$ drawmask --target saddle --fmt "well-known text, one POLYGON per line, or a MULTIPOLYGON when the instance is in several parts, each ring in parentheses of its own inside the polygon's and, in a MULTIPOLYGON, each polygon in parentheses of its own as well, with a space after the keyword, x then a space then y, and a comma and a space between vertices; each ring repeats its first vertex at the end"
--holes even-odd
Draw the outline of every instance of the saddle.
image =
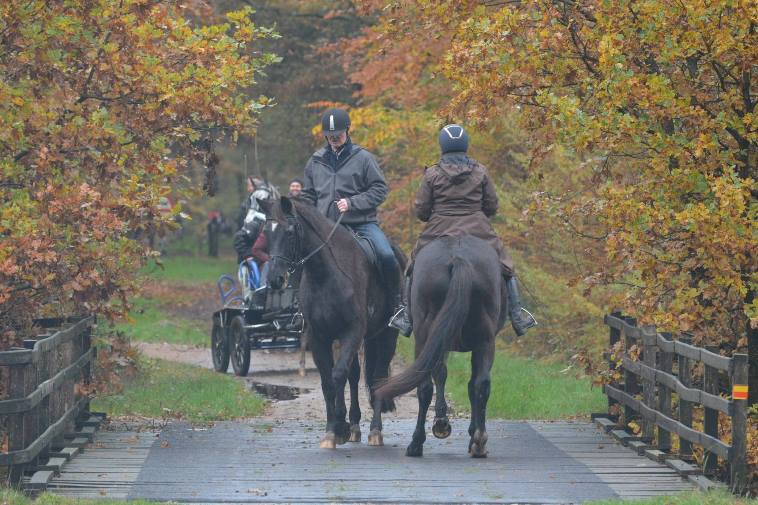
POLYGON ((368 238, 365 237, 348 228, 351 234, 364 253, 367 259, 372 266, 377 269, 379 268, 378 257, 375 249, 373 245, 368 238))

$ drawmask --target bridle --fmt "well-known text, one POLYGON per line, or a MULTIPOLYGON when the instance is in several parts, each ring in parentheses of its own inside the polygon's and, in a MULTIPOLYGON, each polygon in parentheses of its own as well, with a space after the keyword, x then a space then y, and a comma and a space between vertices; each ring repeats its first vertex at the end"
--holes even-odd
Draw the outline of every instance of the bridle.
MULTIPOLYGON (((290 257, 281 255, 270 255, 271 260, 278 259, 290 265, 287 272, 290 276, 294 273, 310 259, 327 246, 340 224, 345 214, 341 213, 334 224, 327 237, 321 244, 308 254, 298 260, 296 260, 290 257)), ((300 241, 302 225, 293 214, 286 217, 288 223, 286 232, 292 235, 288 248, 288 252, 294 256, 301 250, 300 241)))

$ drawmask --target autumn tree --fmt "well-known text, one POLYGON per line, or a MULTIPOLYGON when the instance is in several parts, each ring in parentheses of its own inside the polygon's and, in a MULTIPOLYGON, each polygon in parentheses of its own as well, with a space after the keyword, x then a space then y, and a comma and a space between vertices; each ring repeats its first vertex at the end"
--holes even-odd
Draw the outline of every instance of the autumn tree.
MULTIPOLYGON (((668 330, 693 332, 703 342, 722 345, 728 351, 745 348, 749 337, 752 362, 758 364, 758 326, 757 204, 758 124, 755 114, 758 54, 758 10, 752 1, 703 1, 663 2, 656 0, 615 2, 540 0, 532 2, 455 2, 452 14, 449 3, 426 1, 401 3, 365 1, 367 8, 383 7, 381 24, 373 32, 380 55, 382 38, 426 40, 425 31, 437 37, 444 51, 430 66, 450 84, 450 100, 441 106, 441 115, 461 118, 484 127, 516 109, 531 138, 534 160, 557 145, 570 147, 583 161, 575 167, 592 175, 593 187, 582 195, 540 194, 536 203, 568 223, 585 237, 597 237, 606 255, 586 277, 588 285, 614 285, 622 288, 613 303, 642 320, 668 330), (412 10, 414 19, 404 16, 412 10)), ((751 395, 758 393, 758 365, 752 365, 751 395)))
MULTIPOLYGON (((422 5, 416 2, 388 5, 380 0, 357 3, 369 20, 378 13, 378 23, 365 28, 360 36, 328 46, 326 50, 333 54, 339 52, 343 64, 357 90, 351 113, 353 139, 378 155, 392 190, 380 213, 383 228, 393 239, 409 250, 424 224, 417 221, 413 205, 416 188, 425 168, 438 160, 437 133, 444 124, 465 119, 446 108, 456 92, 452 82, 443 73, 446 55, 453 33, 446 24, 434 22, 426 17, 422 5)), ((600 253, 599 246, 577 237, 567 224, 531 210, 534 191, 553 193, 575 191, 593 185, 591 173, 570 168, 579 163, 571 152, 559 147, 539 155, 539 170, 535 165, 537 158, 530 150, 529 137, 517 121, 515 108, 484 124, 474 125, 465 120, 472 138, 470 153, 487 166, 500 196, 500 211, 493 221, 494 227, 515 258, 529 309, 536 311, 541 324, 531 331, 528 339, 514 339, 508 331, 502 335, 526 354, 539 356, 550 355, 556 360, 589 354, 599 357, 602 337, 602 312, 597 303, 605 299, 602 290, 595 290, 589 299, 583 297, 580 287, 571 283, 584 277, 583 262, 592 263, 600 253)), ((465 2, 446 2, 445 7, 452 20, 466 9, 465 2)))
POLYGON ((95 312, 110 314, 121 310, 134 283, 136 270, 151 251, 134 236, 163 227, 169 218, 158 213, 157 202, 181 184, 185 167, 192 158, 207 159, 214 137, 255 133, 257 112, 268 104, 266 98, 252 99, 244 91, 254 84, 257 72, 276 58, 253 50, 271 31, 253 24, 250 8, 228 13, 223 24, 201 24, 205 12, 195 10, 197 2, 142 0, 47 1, 41 0, 7 0, 0 7, 0 238, 0 323, 6 342, 35 315, 95 312))

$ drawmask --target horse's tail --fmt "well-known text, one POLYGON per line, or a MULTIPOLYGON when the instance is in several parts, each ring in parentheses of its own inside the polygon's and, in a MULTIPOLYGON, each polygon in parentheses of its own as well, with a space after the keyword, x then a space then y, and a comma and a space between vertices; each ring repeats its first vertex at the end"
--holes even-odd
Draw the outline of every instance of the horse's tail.
POLYGON ((472 287, 473 269, 468 261, 459 257, 454 257, 451 264, 451 276, 444 302, 434 320, 426 342, 420 354, 414 363, 404 371, 378 387, 375 391, 376 396, 383 399, 390 399, 413 390, 429 377, 435 368, 442 363, 454 340, 460 334, 469 312, 470 296, 472 287))

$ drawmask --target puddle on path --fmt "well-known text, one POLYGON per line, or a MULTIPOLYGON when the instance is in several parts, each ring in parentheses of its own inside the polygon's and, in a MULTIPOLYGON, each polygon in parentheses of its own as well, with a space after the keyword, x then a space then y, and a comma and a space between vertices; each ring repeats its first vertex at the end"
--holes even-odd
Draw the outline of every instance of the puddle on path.
POLYGON ((253 381, 250 381, 251 388, 257 393, 261 395, 276 401, 285 401, 297 399, 300 394, 306 394, 310 391, 309 389, 280 385, 271 384, 253 381))

